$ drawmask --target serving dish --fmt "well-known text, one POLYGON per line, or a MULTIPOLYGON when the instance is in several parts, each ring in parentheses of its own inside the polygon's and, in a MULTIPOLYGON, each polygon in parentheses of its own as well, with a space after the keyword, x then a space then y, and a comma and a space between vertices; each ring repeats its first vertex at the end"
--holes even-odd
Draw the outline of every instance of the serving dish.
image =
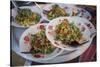
MULTIPOLYGON (((50 21, 50 23, 47 25, 47 27, 46 27, 46 35, 47 37, 54 46, 58 47, 58 48, 64 49, 64 50, 73 51, 73 50, 76 50, 85 46, 84 45, 88 44, 88 45, 90 45, 90 43, 93 41, 91 40, 91 34, 88 27, 87 27, 87 25, 84 24, 84 22, 91 23, 87 19, 81 18, 80 17, 59 17, 59 18, 54 19, 52 21, 50 21), (67 30, 65 32, 68 31, 68 32, 66 33, 64 36, 62 35, 63 33, 61 34, 59 31, 58 33, 55 33, 56 30, 56 26, 59 25, 60 23, 65 23, 61 21, 66 20, 69 21, 67 23, 69 23, 69 24, 74 24, 75 26, 74 28, 71 29, 70 28, 66 28, 67 30), (80 36, 80 34, 75 34, 79 32, 80 32, 82 37, 81 39, 78 39, 78 41, 80 41, 80 44, 83 43, 82 45, 79 45, 76 43, 77 44, 76 47, 74 46, 75 43, 74 43, 71 46, 67 44, 64 44, 60 41, 57 38, 59 38, 61 40, 62 39, 61 36, 63 36, 63 38, 65 38, 66 39, 67 38, 67 40, 65 40, 65 43, 67 41, 69 42, 70 40, 68 39, 70 37, 70 39, 74 39, 71 37, 74 36, 75 39, 71 41, 76 41, 78 36, 80 36), (76 31, 72 29, 75 29, 76 26, 76 30, 77 30, 78 27, 79 31, 76 31), (56 35, 59 35, 58 37, 56 38, 56 35), (70 30, 68 31, 68 29, 70 29, 70 30), (70 33, 72 31, 73 33, 70 33), (70 33, 70 34, 67 34, 67 33, 70 33), (75 38, 75 36, 77 37, 75 38), (86 43, 84 43, 85 41, 86 43), (77 32, 75 33, 75 32, 77 32), (72 34, 70 35, 70 34, 72 34), (74 32, 73 31, 74 31, 74 32), (61 35, 61 36, 60 35, 61 35), (59 36, 60 36, 60 37, 59 36), (77 45, 78 45, 78 46, 77 45)), ((64 25, 67 25, 69 27, 68 24, 64 24, 64 25)), ((63 25, 62 27, 64 27, 63 25)), ((65 22, 66 23, 66 22, 65 22)), ((72 26, 72 25, 71 25, 72 26)), ((63 41, 63 40, 62 40, 63 41)))
POLYGON ((58 3, 58 4, 46 4, 47 5, 42 8, 44 10, 44 13, 43 14, 44 14, 44 18, 49 21, 51 20, 58 17, 57 17, 66 16, 68 17, 68 16, 78 16, 78 17, 83 17, 83 18, 86 18, 86 19, 91 20, 91 14, 86 10, 82 8, 78 7, 76 5, 71 5, 71 4, 62 4, 62 3, 58 3), (61 15, 62 12, 64 13, 64 15, 61 15), (57 8, 55 9, 55 8, 57 8), (51 17, 49 18, 49 17, 51 17), (52 18, 50 19, 50 18, 52 18))
POLYGON ((38 23, 41 22, 42 18, 41 16, 41 12, 39 10, 36 6, 23 6, 19 7, 21 9, 18 11, 17 12, 16 8, 13 8, 11 11, 12 14, 11 14, 13 21, 12 19, 11 25, 17 27, 26 28, 38 23), (33 15, 32 16, 32 14, 33 14, 33 15))
POLYGON ((20 52, 25 54, 26 56, 31 58, 31 59, 35 61, 42 60, 47 60, 52 59, 60 54, 63 50, 60 49, 53 46, 46 37, 45 34, 45 28, 47 24, 43 23, 39 23, 41 24, 37 24, 32 26, 26 30, 24 32, 20 38, 19 44, 20 52))

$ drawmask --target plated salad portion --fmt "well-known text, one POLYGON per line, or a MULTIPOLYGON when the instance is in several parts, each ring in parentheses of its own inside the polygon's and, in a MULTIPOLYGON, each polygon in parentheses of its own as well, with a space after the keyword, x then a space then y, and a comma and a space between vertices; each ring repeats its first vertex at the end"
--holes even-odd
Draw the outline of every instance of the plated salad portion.
POLYGON ((15 19, 17 23, 23 26, 27 26, 25 27, 38 23, 39 21, 41 16, 38 14, 34 12, 33 12, 29 9, 28 8, 24 8, 24 9, 19 10, 17 15, 16 15, 15 19))
POLYGON ((52 4, 52 9, 49 10, 49 12, 48 10, 46 14, 48 19, 51 20, 58 17, 63 16, 67 16, 67 14, 65 10, 66 9, 61 8, 59 5, 55 4, 53 6, 52 4))
POLYGON ((90 38, 90 32, 88 28, 84 23, 86 21, 88 21, 86 19, 78 17, 61 17, 51 20, 49 24, 47 25, 46 30, 46 35, 47 37, 53 45, 57 47, 65 50, 72 51, 80 48, 80 47, 85 45, 89 42, 90 38))
POLYGON ((20 44, 20 52, 26 55, 26 56, 30 55, 31 58, 35 60, 46 60, 51 59, 57 56, 61 53, 62 53, 63 50, 62 50, 58 48, 57 48, 53 45, 52 44, 47 38, 45 34, 45 28, 47 24, 45 23, 39 23, 41 24, 37 24, 32 26, 25 31, 22 35, 19 42, 20 44))
MULTIPOLYGON (((79 43, 80 41, 83 37, 83 36, 80 30, 74 23, 75 22, 69 23, 70 22, 66 19, 60 21, 57 23, 61 23, 57 25, 55 31, 55 40, 60 41, 63 43, 61 44, 68 45, 73 45, 71 46, 75 45, 70 43, 75 42, 79 43)), ((77 43, 77 45, 78 45, 78 44, 77 43)))
POLYGON ((35 35, 31 34, 27 37, 29 37, 29 42, 31 46, 31 51, 29 51, 33 54, 39 53, 44 54, 49 54, 53 52, 55 48, 50 42, 47 38, 45 34, 45 30, 44 26, 40 26, 40 28, 41 30, 35 34, 33 34, 35 35))

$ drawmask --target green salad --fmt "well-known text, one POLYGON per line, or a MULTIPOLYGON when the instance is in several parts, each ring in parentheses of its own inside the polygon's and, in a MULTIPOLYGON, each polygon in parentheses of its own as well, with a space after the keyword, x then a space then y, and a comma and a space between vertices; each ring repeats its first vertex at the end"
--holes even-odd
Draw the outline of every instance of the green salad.
POLYGON ((35 23, 39 22, 40 18, 40 15, 36 14, 38 13, 33 12, 29 9, 21 9, 20 11, 19 9, 17 16, 15 18, 18 24, 22 25, 23 26, 29 26, 33 24, 37 24, 35 23))
POLYGON ((52 53, 55 48, 50 42, 47 38, 45 34, 45 29, 43 28, 42 27, 41 31, 40 31, 34 35, 32 33, 29 38, 30 44, 32 47, 31 51, 30 52, 34 54, 39 53, 45 54, 49 54, 52 53))
POLYGON ((71 23, 69 23, 67 19, 65 19, 58 22, 62 22, 56 26, 56 31, 55 29, 56 35, 55 36, 55 40, 61 41, 62 43, 63 44, 68 45, 72 42, 76 41, 79 42, 79 41, 82 37, 82 34, 80 30, 73 22, 71 23))
POLYGON ((56 4, 54 5, 52 5, 52 9, 51 10, 47 12, 47 18, 50 20, 54 19, 54 18, 62 16, 66 16, 67 14, 65 10, 58 5, 56 4))

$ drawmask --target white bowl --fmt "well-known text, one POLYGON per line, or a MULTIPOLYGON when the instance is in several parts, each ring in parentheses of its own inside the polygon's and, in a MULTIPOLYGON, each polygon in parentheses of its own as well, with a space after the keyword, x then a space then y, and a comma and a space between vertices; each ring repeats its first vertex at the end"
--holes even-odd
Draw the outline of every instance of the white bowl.
MULTIPOLYGON (((23 26, 17 23, 17 21, 15 19, 16 15, 18 14, 16 8, 13 8, 11 11, 12 14, 10 15, 14 18, 11 19, 13 19, 11 24, 12 26, 24 28, 28 27, 30 26, 23 26)), ((27 8, 31 10, 33 12, 38 13, 36 14, 40 15, 40 19, 39 22, 36 23, 38 23, 41 22, 42 18, 41 13, 37 7, 35 6, 23 6, 18 8, 23 9, 27 8)))

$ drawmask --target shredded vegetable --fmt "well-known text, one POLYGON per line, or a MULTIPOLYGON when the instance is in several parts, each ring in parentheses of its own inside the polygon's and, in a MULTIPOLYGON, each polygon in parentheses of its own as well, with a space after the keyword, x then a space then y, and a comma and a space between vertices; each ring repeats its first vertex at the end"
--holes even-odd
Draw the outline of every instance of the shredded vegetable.
POLYGON ((64 16, 66 16, 67 15, 65 10, 58 5, 56 4, 54 5, 53 5, 51 10, 49 12, 48 10, 47 17, 47 18, 51 20, 57 17, 64 16))
POLYGON ((40 31, 37 33, 33 35, 34 34, 30 34, 29 38, 30 42, 31 47, 32 45, 31 53, 36 54, 37 53, 48 54, 52 52, 53 52, 53 51, 55 48, 50 42, 47 38, 45 34, 45 29, 43 28, 42 27, 41 31, 40 31))
POLYGON ((82 38, 82 34, 80 30, 73 22, 71 23, 67 22, 69 21, 65 19, 58 22, 62 22, 56 26, 56 30, 55 31, 56 33, 55 40, 58 40, 62 42, 63 44, 68 45, 72 42, 74 41, 78 41, 77 42, 82 38))
POLYGON ((40 15, 36 14, 38 13, 33 12, 29 9, 23 9, 19 10, 19 11, 16 17, 15 18, 18 24, 22 25, 23 26, 29 26, 33 24, 37 24, 35 23, 39 22, 40 18, 40 15))

